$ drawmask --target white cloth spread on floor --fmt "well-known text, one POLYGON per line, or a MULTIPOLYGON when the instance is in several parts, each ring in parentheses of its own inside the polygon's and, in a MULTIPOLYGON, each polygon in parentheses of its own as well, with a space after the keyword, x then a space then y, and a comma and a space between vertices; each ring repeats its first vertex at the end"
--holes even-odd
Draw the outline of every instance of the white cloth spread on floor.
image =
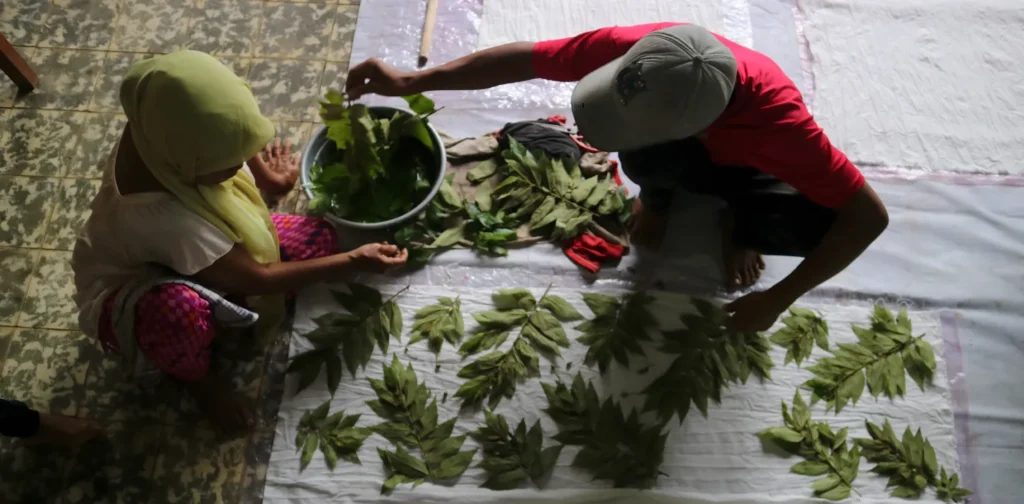
MULTIPOLYGON (((665 453, 657 489, 645 492, 612 489, 569 466, 577 449, 566 447, 546 489, 495 492, 477 487, 485 478, 482 471, 471 467, 453 489, 426 484, 415 489, 399 488, 393 498, 406 502, 488 503, 577 501, 590 503, 600 496, 614 501, 683 503, 712 502, 811 502, 810 478, 789 473, 789 467, 801 459, 765 453, 756 434, 761 429, 782 424, 780 402, 791 402, 795 390, 812 375, 792 364, 782 366, 785 350, 774 346, 771 355, 777 367, 772 370, 772 381, 761 384, 755 377, 743 385, 734 384, 723 391, 722 405, 711 405, 706 419, 693 407, 681 426, 673 419, 665 453)), ((299 472, 299 456, 293 444, 300 415, 330 399, 323 374, 306 390, 294 397, 295 377, 289 378, 279 416, 265 496, 266 502, 377 502, 384 471, 375 448, 389 446, 384 439, 372 435, 360 451, 361 466, 343 462, 331 473, 318 452, 306 470, 299 472)), ((867 437, 864 418, 880 424, 886 417, 900 433, 908 423, 921 429, 935 447, 940 462, 953 470, 957 467, 952 412, 936 312, 911 312, 915 334, 923 334, 939 353, 935 384, 924 392, 908 381, 906 398, 873 400, 866 392, 857 406, 847 406, 839 415, 826 414, 822 403, 812 408, 814 418, 838 427, 850 427, 850 437, 867 437)), ((542 360, 541 379, 531 378, 520 384, 514 397, 503 401, 497 409, 514 424, 524 417, 530 425, 539 418, 548 438, 558 430, 542 409, 547 406, 540 381, 569 380, 579 371, 603 393, 618 398, 625 392, 636 392, 663 372, 673 360, 647 345, 649 359, 633 357, 629 371, 615 366, 604 376, 582 364, 586 347, 574 341, 579 334, 569 322, 564 325, 573 344, 553 366, 542 360), (648 366, 651 370, 642 374, 636 370, 648 366)), ((346 369, 331 409, 362 414, 359 425, 368 426, 381 422, 364 402, 375 397, 365 376, 381 378, 381 365, 396 353, 401 361, 412 363, 419 377, 437 398, 441 421, 459 414, 459 400, 451 396, 464 381, 455 375, 465 362, 447 342, 437 360, 422 341, 403 350, 404 344, 392 340, 388 356, 376 351, 367 369, 353 378, 346 369), (439 401, 445 391, 450 396, 446 402, 439 401)), ((436 302, 438 296, 460 297, 468 331, 474 326, 470 313, 491 309, 490 296, 494 289, 415 285, 397 298, 408 328, 417 309, 436 302)), ((849 324, 866 324, 872 311, 865 306, 817 306, 829 323, 832 343, 856 341, 849 324)), ((296 334, 315 328, 312 318, 339 309, 326 286, 306 291, 297 304, 296 334)), ((692 310, 685 295, 659 293, 651 311, 665 330, 682 327, 677 315, 692 310)), ((887 502, 886 479, 868 472, 871 465, 865 461, 855 487, 865 497, 859 502, 887 502)), ((584 315, 591 315, 579 293, 597 290, 618 294, 616 289, 554 289, 550 292, 563 297, 584 315)), ((461 414, 454 433, 461 434, 482 426, 483 412, 461 414)), ((302 337, 292 340, 292 355, 312 348, 302 337)), ((640 398, 633 396, 621 400, 625 405, 636 406, 640 398)), ((385 295, 399 291, 402 286, 381 287, 385 295)), ((938 502, 930 491, 919 502, 938 502)), ((512 345, 515 333, 501 348, 512 345)), ((545 288, 533 288, 538 298, 545 288)), ((816 348, 814 358, 825 354, 816 348)), ((476 446, 470 439, 465 447, 476 446)))
POLYGON ((1024 170, 1024 65, 1020 64, 1021 49, 1024 45, 1024 13, 1020 0, 987 0, 967 2, 956 0, 798 0, 805 17, 804 32, 811 53, 815 87, 811 109, 829 136, 857 165, 920 171, 948 171, 1021 174, 1024 170))

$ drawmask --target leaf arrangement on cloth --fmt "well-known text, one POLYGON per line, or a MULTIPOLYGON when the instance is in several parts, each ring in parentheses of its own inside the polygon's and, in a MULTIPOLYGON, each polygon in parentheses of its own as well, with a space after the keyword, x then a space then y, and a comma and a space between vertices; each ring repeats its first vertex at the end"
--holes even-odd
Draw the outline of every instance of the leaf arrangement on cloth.
POLYGON ((626 294, 620 298, 594 293, 583 293, 583 299, 595 316, 576 327, 583 335, 576 340, 589 347, 585 359, 585 364, 592 366, 597 365, 602 374, 607 372, 613 359, 620 365, 629 368, 629 354, 643 356, 644 352, 640 342, 651 340, 648 331, 656 326, 656 321, 647 309, 654 298, 642 292, 626 294))
POLYGON ((300 375, 296 395, 315 381, 322 367, 326 366, 328 391, 333 395, 340 382, 342 371, 342 361, 354 377, 359 367, 365 368, 371 357, 376 343, 382 352, 387 352, 390 338, 400 339, 403 322, 400 311, 394 299, 408 288, 403 289, 385 301, 379 291, 363 285, 354 283, 348 285, 350 293, 331 291, 334 297, 349 313, 332 312, 313 319, 318 328, 304 335, 316 349, 294 356, 286 372, 300 375))
POLYGON ((551 159, 542 153, 531 151, 510 137, 509 148, 503 154, 507 169, 505 178, 491 192, 490 197, 494 205, 515 218, 528 220, 531 231, 536 231, 553 240, 571 239, 591 229, 602 235, 611 235, 607 231, 599 230, 598 218, 606 217, 616 220, 626 205, 626 197, 623 188, 617 188, 610 175, 583 177, 578 164, 572 163, 567 167, 561 159, 551 159))
POLYGON ((662 434, 663 425, 646 426, 641 423, 635 410, 625 417, 619 404, 609 397, 602 403, 593 385, 585 382, 579 373, 568 388, 563 382, 555 385, 542 383, 549 407, 544 411, 558 424, 559 432, 553 439, 563 444, 582 447, 572 462, 572 466, 587 471, 596 479, 611 481, 615 487, 649 488, 654 486, 660 473, 658 469, 662 462, 667 434, 662 434))
POLYGON ((681 424, 693 403, 706 418, 709 400, 717 404, 721 402, 721 391, 731 383, 745 383, 752 373, 759 375, 762 379, 771 379, 770 370, 774 365, 768 353, 770 345, 765 337, 758 333, 733 332, 724 328, 727 316, 722 309, 705 300, 694 299, 693 304, 698 309, 698 314, 685 314, 680 317, 686 328, 676 331, 663 331, 665 339, 659 350, 678 356, 667 371, 648 385, 643 392, 646 397, 643 410, 656 412, 662 420, 667 422, 675 414, 681 424))
POLYGON ((474 313, 473 317, 481 326, 460 348, 461 353, 469 355, 501 345, 517 329, 519 333, 508 352, 494 351, 475 360, 461 369, 457 376, 467 380, 454 395, 468 405, 477 404, 487 399, 489 408, 494 409, 502 399, 512 397, 516 390, 517 381, 540 374, 538 352, 551 357, 560 356, 560 347, 568 347, 570 343, 561 322, 579 320, 584 317, 562 298, 545 292, 538 301, 527 289, 502 289, 492 295, 494 310, 474 313))
POLYGON ((789 311, 791 315, 781 319, 785 326, 777 331, 770 337, 770 341, 787 349, 784 365, 794 360, 799 367, 803 360, 809 358, 815 344, 823 350, 828 351, 829 347, 827 322, 814 312, 805 308, 791 307, 789 311))
POLYGON ((509 426, 504 416, 485 410, 485 425, 470 435, 482 446, 484 457, 478 466, 487 472, 489 478, 480 486, 494 490, 506 490, 518 488, 527 478, 538 486, 551 473, 562 449, 562 445, 543 447, 544 435, 540 422, 536 422, 528 430, 526 420, 521 420, 514 432, 509 426))
POLYGON ((408 345, 412 345, 422 340, 426 340, 431 351, 436 355, 440 352, 442 346, 445 341, 452 345, 459 344, 464 334, 464 322, 461 310, 461 302, 459 298, 440 297, 437 304, 427 306, 417 311, 412 329, 412 333, 408 345))
POLYGON ((319 448, 329 469, 333 471, 339 458, 357 464, 362 464, 357 454, 366 439, 372 433, 371 429, 355 427, 361 415, 345 415, 343 410, 328 416, 330 401, 328 400, 316 409, 306 411, 300 420, 295 441, 296 449, 301 450, 300 471, 307 467, 318 447, 319 448))
POLYGON ((372 428, 375 432, 396 445, 395 451, 378 449, 378 453, 384 465, 387 477, 381 488, 381 494, 390 494, 399 484, 412 483, 415 487, 425 482, 440 483, 454 482, 469 466, 477 450, 461 450, 467 436, 452 436, 456 417, 438 424, 437 402, 424 384, 420 383, 411 364, 403 366, 395 355, 390 365, 383 365, 383 380, 370 378, 370 383, 378 398, 367 402, 368 406, 386 422, 372 428), (416 457, 406 449, 418 450, 423 457, 416 457))
POLYGON ((921 336, 913 337, 911 322, 904 308, 895 318, 888 309, 876 304, 870 328, 852 327, 859 342, 854 344, 839 344, 837 350, 832 350, 832 356, 819 359, 809 370, 816 376, 805 383, 804 387, 813 391, 812 404, 818 400, 825 400, 828 407, 838 413, 848 403, 856 404, 866 385, 874 398, 883 393, 890 398, 904 395, 906 389, 905 374, 909 374, 922 390, 934 375, 936 363, 932 347, 921 336))
POLYGON ((860 449, 856 446, 850 450, 847 441, 847 427, 835 433, 827 423, 812 421, 809 408, 798 391, 794 396, 791 415, 785 403, 782 403, 782 413, 785 426, 768 428, 758 433, 762 440, 773 443, 784 450, 807 459, 792 466, 791 471, 797 474, 809 476, 825 476, 811 484, 815 496, 831 500, 841 500, 847 498, 854 489, 852 485, 859 472, 860 449))
POLYGON ((920 496, 928 486, 936 487, 939 498, 959 502, 964 497, 971 495, 971 492, 958 486, 959 478, 957 474, 948 475, 944 467, 940 470, 936 457, 935 451, 929 441, 922 436, 920 429, 914 435, 908 425, 901 439, 897 437, 889 422, 885 420, 882 427, 866 421, 866 426, 871 438, 867 439, 860 438, 855 440, 862 452, 865 459, 877 465, 871 471, 889 477, 887 487, 895 487, 891 494, 895 497, 912 498, 920 496))
POLYGON ((433 154, 435 147, 424 118, 435 112, 433 101, 421 95, 405 97, 414 113, 397 112, 390 118, 374 117, 367 106, 360 104, 347 104, 345 95, 330 89, 320 103, 320 116, 327 128, 327 138, 333 142, 335 148, 318 155, 318 163, 310 169, 311 187, 315 196, 308 207, 312 214, 329 214, 357 222, 380 222, 402 215, 426 198, 444 166, 438 166, 433 154))

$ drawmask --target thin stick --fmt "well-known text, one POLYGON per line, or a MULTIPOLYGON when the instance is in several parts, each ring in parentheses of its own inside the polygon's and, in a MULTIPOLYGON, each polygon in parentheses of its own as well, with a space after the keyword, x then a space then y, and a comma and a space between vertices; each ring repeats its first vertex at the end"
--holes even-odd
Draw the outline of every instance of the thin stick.
POLYGON ((427 0, 427 5, 425 18, 422 32, 418 63, 418 67, 422 67, 426 65, 428 59, 431 46, 432 36, 436 19, 437 7, 437 0, 427 0))

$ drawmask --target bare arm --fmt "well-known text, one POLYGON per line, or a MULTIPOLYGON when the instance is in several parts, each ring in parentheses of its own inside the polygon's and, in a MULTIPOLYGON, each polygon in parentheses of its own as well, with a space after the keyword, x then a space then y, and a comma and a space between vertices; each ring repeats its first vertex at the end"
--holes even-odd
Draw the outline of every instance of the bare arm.
POLYGON ((350 273, 361 270, 382 270, 403 264, 407 257, 407 252, 393 245, 381 244, 369 244, 352 251, 303 261, 281 262, 269 264, 261 264, 252 259, 246 250, 238 245, 208 267, 198 272, 195 276, 202 284, 229 294, 246 296, 284 293, 323 281, 331 281, 350 273))
POLYGON ((351 98, 355 99, 367 93, 395 96, 419 93, 435 90, 459 90, 482 89, 531 79, 535 77, 532 61, 534 42, 515 42, 476 52, 439 66, 416 72, 406 72, 395 69, 376 59, 370 59, 358 65, 351 70, 346 81, 346 90, 351 98))
POLYGON ((888 224, 888 216, 885 206, 870 186, 865 182, 864 186, 850 198, 848 202, 839 208, 837 218, 818 246, 810 252, 797 268, 768 291, 772 297, 777 299, 787 307, 804 294, 839 273, 847 267, 884 231, 888 224))

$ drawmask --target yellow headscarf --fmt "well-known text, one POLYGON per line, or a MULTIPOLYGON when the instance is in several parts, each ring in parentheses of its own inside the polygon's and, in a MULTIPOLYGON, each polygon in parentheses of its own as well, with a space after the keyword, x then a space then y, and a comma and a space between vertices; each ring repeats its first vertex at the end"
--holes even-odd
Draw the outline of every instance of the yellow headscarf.
MULTIPOLYGON (((241 171, 229 180, 217 185, 197 185, 196 177, 238 166, 256 154, 274 137, 275 127, 261 113, 248 85, 228 68, 210 55, 194 51, 180 51, 137 62, 131 67, 120 88, 120 100, 127 116, 134 143, 144 162, 155 178, 188 208, 216 227, 233 241, 243 246, 256 261, 266 264, 280 261, 279 240, 268 210, 252 178, 241 171)), ((284 314, 283 296, 267 296, 253 303, 253 307, 260 315, 259 331, 263 333, 279 324, 284 314)))

